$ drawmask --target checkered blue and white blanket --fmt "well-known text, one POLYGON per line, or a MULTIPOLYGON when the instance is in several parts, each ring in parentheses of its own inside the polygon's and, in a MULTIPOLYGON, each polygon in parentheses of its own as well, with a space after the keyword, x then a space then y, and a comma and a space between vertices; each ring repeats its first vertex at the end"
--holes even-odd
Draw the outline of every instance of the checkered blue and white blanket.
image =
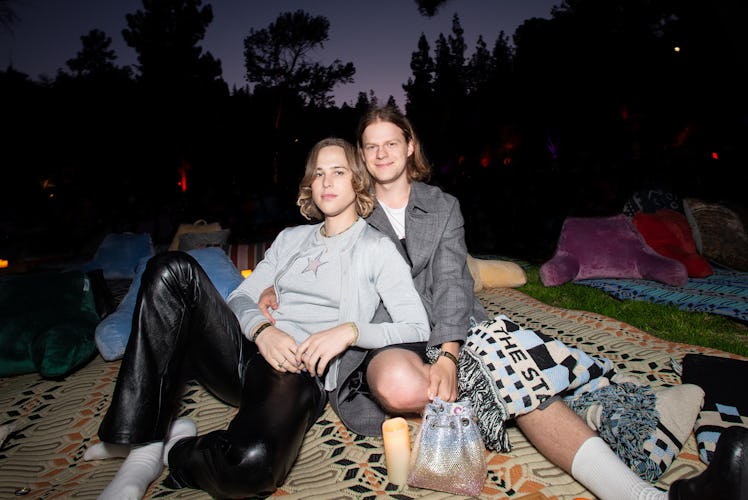
POLYGON ((473 402, 486 446, 497 451, 509 451, 511 447, 505 429, 505 421, 521 415, 540 407, 544 402, 557 395, 565 396, 593 390, 609 385, 614 372, 613 363, 606 358, 597 358, 535 330, 523 329, 503 314, 479 323, 471 327, 467 340, 461 352, 459 367, 459 382, 460 398, 467 397, 473 402))

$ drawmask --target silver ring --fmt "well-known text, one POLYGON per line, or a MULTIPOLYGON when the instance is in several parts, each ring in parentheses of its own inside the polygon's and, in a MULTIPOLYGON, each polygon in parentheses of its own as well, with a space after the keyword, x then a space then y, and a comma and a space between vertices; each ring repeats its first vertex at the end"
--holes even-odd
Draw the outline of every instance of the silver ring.
POLYGON ((285 359, 284 359, 278 364, 278 368, 283 368, 283 367, 285 363, 285 359))

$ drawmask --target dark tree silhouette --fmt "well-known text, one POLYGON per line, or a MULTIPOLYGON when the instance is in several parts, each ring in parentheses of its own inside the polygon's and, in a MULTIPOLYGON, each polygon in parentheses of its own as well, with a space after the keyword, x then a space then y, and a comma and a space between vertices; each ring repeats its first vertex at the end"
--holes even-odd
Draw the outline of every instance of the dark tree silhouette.
POLYGON ((373 90, 374 89, 370 89, 368 93, 364 92, 359 92, 357 98, 355 108, 359 110, 363 113, 369 106, 378 106, 378 99, 373 90))
POLYGON ((491 60, 492 56, 484 40, 482 35, 479 35, 475 49, 468 63, 467 72, 467 90, 468 94, 476 92, 483 85, 491 71, 491 60))
POLYGON ((434 62, 430 53, 430 46, 427 39, 423 33, 422 33, 418 41, 418 50, 412 53, 410 65, 413 74, 403 86, 406 96, 406 109, 412 120, 417 112, 427 110, 431 107, 433 96, 434 62))
POLYGON ((0 0, 0 28, 10 33, 14 32, 13 31, 13 27, 19 20, 19 19, 13 7, 14 0, 0 0))
POLYGON ((198 44, 204 38, 207 26, 214 20, 211 5, 202 6, 201 0, 143 0, 143 9, 126 15, 128 29, 124 29, 122 33, 125 42, 137 52, 141 80, 145 87, 162 94, 172 94, 179 92, 189 95, 198 92, 211 94, 218 93, 228 93, 228 88, 222 78, 221 62, 209 52, 204 53, 198 44))
POLYGON ((466 45, 464 39, 464 33, 459 20, 459 16, 454 14, 452 24, 452 33, 446 37, 441 33, 436 41, 435 74, 434 85, 436 93, 441 99, 460 100, 466 95, 468 78, 466 73, 465 60, 466 45))
POLYGON ((443 5, 447 4, 450 0, 415 0, 415 2, 418 7, 419 12, 423 15, 429 17, 433 17, 443 5))
POLYGON ((435 56, 432 60, 428 43, 423 33, 419 39, 417 52, 412 53, 411 66, 414 75, 403 87, 406 93, 406 111, 419 132, 426 146, 426 153, 437 167, 437 172, 442 171, 444 166, 453 162, 461 153, 458 143, 466 132, 465 109, 469 78, 466 60, 466 46, 459 17, 456 13, 452 22, 452 32, 447 36, 440 34, 435 44, 435 56))
POLYGON ((267 28, 259 30, 252 29, 244 41, 244 51, 247 82, 256 84, 256 91, 272 91, 281 96, 288 95, 296 95, 301 97, 305 103, 314 106, 327 106, 333 104, 331 93, 336 85, 354 82, 355 67, 352 62, 344 63, 337 59, 327 66, 311 60, 310 53, 316 49, 321 49, 329 38, 329 21, 323 16, 312 16, 302 10, 294 12, 281 13, 267 28))
POLYGON ((275 185, 280 185, 281 165, 285 162, 281 155, 287 155, 288 145, 297 134, 309 136, 302 131, 297 132, 297 127, 307 110, 317 109, 321 112, 332 103, 331 91, 336 85, 352 82, 355 68, 352 62, 344 63, 337 59, 327 66, 311 59, 311 52, 322 47, 329 38, 329 21, 323 16, 312 16, 302 10, 280 14, 267 28, 258 30, 252 29, 244 40, 244 51, 247 82, 254 85, 253 96, 262 100, 265 108, 273 107, 273 181, 275 185), (286 115, 293 115, 292 119, 287 119, 286 115))
MULTIPOLYGON (((418 130, 435 171, 431 180, 457 195, 462 203, 470 249, 525 258, 543 257, 563 216, 600 214, 621 209, 617 197, 635 182, 671 181, 679 195, 743 200, 742 184, 730 181, 745 163, 748 107, 748 39, 741 27, 748 5, 744 0, 605 0, 560 0, 548 19, 527 19, 509 38, 501 31, 492 48, 487 42, 491 33, 482 33, 472 51, 466 47, 457 15, 450 31, 431 42, 422 34, 411 56, 411 77, 404 83, 406 112, 418 130), (617 195, 605 200, 613 183, 617 195)), ((6 227, 58 227, 67 234, 77 212, 62 210, 95 194, 97 210, 80 211, 108 218, 112 230, 134 230, 143 213, 141 200, 173 207, 175 224, 229 212, 232 235, 254 237, 256 226, 246 212, 247 194, 288 197, 281 205, 292 207, 296 193, 281 187, 296 186, 308 147, 327 134, 354 138, 356 119, 378 98, 362 91, 354 105, 331 106, 333 87, 353 81, 354 64, 337 61, 327 67, 314 60, 328 39, 329 21, 301 12, 283 14, 265 30, 252 31, 244 41, 248 85, 229 94, 221 77, 221 63, 199 46, 213 17, 211 7, 197 0, 144 0, 142 9, 126 17, 125 41, 138 52, 137 79, 103 79, 115 63, 108 36, 95 29, 82 37, 83 49, 67 62, 71 74, 60 71, 54 80, 42 75, 34 80, 10 67, 0 73, 0 136, 4 138, 2 162, 11 172, 6 183, 0 183, 0 212, 24 215, 6 227), (189 193, 178 191, 175 174, 183 160, 189 167, 189 193), (56 190, 53 198, 39 188, 41 180, 56 190), (112 172, 115 184, 104 178, 112 172)), ((420 14, 431 17, 447 4, 459 12, 461 1, 415 0, 420 14)), ((19 0, 0 0, 0 30, 11 30, 19 0)), ((8 230, 10 242, 20 232, 8 230)))
POLYGON ((213 17, 211 5, 202 6, 202 0, 142 0, 143 8, 126 16, 127 28, 121 32, 125 42, 137 52, 138 92, 135 101, 124 117, 132 123, 131 139, 139 156, 126 171, 128 184, 123 186, 123 191, 136 193, 131 196, 139 200, 177 200, 188 210, 197 210, 205 193, 210 192, 232 163, 224 159, 232 135, 226 132, 228 87, 222 77, 221 62, 209 52, 204 52, 200 44, 213 17), (189 164, 188 191, 183 193, 178 188, 180 169, 189 164))
POLYGON ((365 111, 372 103, 368 96, 366 92, 359 92, 356 100, 355 109, 365 111))
POLYGON ((90 77, 100 75, 111 75, 119 73, 123 76, 128 77, 132 74, 129 67, 120 68, 115 65, 117 57, 115 51, 111 49, 112 39, 104 32, 97 29, 93 29, 86 35, 81 36, 82 48, 77 54, 75 58, 68 59, 66 64, 73 73, 74 77, 90 77))

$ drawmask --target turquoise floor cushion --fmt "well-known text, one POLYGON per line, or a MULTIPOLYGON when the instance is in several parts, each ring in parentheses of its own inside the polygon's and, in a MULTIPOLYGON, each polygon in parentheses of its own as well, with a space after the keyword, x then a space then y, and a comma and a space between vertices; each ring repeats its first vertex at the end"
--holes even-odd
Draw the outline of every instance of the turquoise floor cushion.
POLYGON ((81 271, 68 271, 4 276, 0 281, 0 376, 39 372, 43 377, 53 378, 65 376, 92 358, 96 351, 94 332, 100 318, 96 308, 91 281, 87 274, 81 271))

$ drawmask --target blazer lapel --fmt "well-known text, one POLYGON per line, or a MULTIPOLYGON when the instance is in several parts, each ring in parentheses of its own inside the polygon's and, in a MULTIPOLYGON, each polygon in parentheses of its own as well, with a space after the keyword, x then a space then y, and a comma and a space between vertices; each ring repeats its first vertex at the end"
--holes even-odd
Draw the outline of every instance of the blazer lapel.
POLYGON ((384 211, 377 201, 377 204, 374 210, 367 219, 367 222, 373 227, 390 237, 399 252, 407 262, 411 262, 408 252, 398 237, 388 219, 384 211))
POLYGON ((420 182, 412 182, 410 197, 406 213, 406 220, 405 225, 407 250, 411 260, 413 277, 421 272, 428 264, 439 240, 436 236, 438 229, 438 208, 424 191, 424 185, 420 182))
POLYGON ((437 208, 424 193, 420 182, 413 182, 411 186, 411 193, 405 213, 405 229, 406 233, 405 248, 394 231, 384 211, 377 201, 377 206, 367 219, 368 223, 391 238, 395 243, 398 250, 405 259, 411 266, 411 273, 413 277, 420 272, 427 266, 431 256, 434 252, 437 244, 436 234, 438 229, 438 219, 437 208))
POLYGON ((436 214, 423 212, 416 208, 412 208, 406 211, 406 236, 405 243, 407 247, 407 252, 410 257, 413 277, 421 272, 428 263, 433 252, 437 241, 436 234, 438 218, 436 214))

